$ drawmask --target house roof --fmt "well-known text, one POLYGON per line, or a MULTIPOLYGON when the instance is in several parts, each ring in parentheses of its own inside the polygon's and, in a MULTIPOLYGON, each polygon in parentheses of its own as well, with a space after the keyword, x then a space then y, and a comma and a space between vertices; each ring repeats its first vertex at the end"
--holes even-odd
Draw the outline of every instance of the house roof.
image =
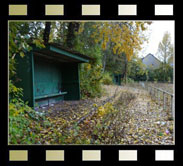
POLYGON ((60 45, 55 43, 51 43, 47 45, 46 46, 45 48, 41 48, 33 47, 33 51, 35 54, 35 55, 43 57, 51 60, 56 60, 60 62, 67 63, 81 63, 88 62, 94 58, 89 57, 78 52, 67 49, 60 45))
POLYGON ((152 54, 150 53, 148 54, 144 57, 143 56, 142 60, 146 58, 146 57, 151 55, 152 56, 157 60, 160 62, 162 62, 152 54))

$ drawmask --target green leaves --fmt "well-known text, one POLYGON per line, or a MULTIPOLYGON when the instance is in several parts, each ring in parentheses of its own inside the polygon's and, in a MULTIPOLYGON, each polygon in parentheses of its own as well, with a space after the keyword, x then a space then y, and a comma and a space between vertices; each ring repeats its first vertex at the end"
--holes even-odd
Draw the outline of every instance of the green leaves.
POLYGON ((41 48, 45 48, 45 44, 44 46, 43 41, 42 39, 35 39, 34 41, 33 39, 33 44, 37 45, 36 46, 36 47, 41 48))
POLYGON ((43 128, 40 126, 45 126, 49 124, 50 124, 46 119, 43 121, 42 121, 44 118, 38 114, 22 101, 20 100, 12 100, 15 102, 10 102, 9 105, 9 143, 12 144, 34 144, 39 142, 40 136, 39 137, 40 130, 43 128))
POLYGON ((25 55, 23 52, 20 52, 20 56, 23 58, 25 55))

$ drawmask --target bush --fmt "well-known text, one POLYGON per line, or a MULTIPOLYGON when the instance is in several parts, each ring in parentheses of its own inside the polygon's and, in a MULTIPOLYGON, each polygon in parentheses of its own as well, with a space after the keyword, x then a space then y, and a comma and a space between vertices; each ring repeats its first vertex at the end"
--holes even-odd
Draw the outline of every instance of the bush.
POLYGON ((151 81, 159 81, 172 82, 173 80, 173 69, 170 65, 166 64, 165 67, 162 65, 160 65, 160 67, 156 69, 152 70, 154 69, 148 69, 148 78, 149 76, 148 80, 151 81))
POLYGON ((111 76, 110 73, 106 72, 103 74, 102 83, 105 85, 109 85, 113 84, 113 81, 111 76))
POLYGON ((11 80, 9 82, 9 98, 10 102, 16 103, 15 102, 21 101, 21 99, 20 99, 23 95, 23 89, 22 88, 18 88, 13 84, 11 80))
POLYGON ((10 98, 9 107, 9 144, 39 144, 39 134, 41 126, 43 126, 49 121, 42 114, 42 116, 30 107, 29 108, 28 103, 23 102, 21 98, 23 95, 22 90, 21 88, 17 88, 12 82, 13 81, 9 81, 9 94, 10 98))
POLYGON ((89 98, 100 97, 102 94, 102 82, 101 84, 102 76, 102 66, 97 64, 84 64, 81 66, 80 75, 80 84, 81 94, 82 98, 89 98))
POLYGON ((18 101, 20 102, 13 103, 9 103, 9 143, 12 144, 34 144, 38 143, 39 145, 39 134, 41 126, 44 126, 47 122, 43 114, 42 116, 35 111, 22 101, 23 102, 18 101))
MULTIPOLYGON (((127 77, 126 79, 126 83, 134 83, 135 81, 131 78, 127 77)), ((126 78, 122 79, 122 83, 125 83, 125 79, 126 78)))

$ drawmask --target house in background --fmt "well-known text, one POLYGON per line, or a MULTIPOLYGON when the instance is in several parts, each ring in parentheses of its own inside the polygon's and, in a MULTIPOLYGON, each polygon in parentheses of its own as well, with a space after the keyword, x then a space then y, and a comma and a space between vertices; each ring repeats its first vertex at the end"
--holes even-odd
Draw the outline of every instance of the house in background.
POLYGON ((161 61, 152 54, 150 52, 149 54, 142 58, 142 63, 146 65, 148 69, 149 68, 155 69, 159 68, 159 67, 161 63, 161 61))

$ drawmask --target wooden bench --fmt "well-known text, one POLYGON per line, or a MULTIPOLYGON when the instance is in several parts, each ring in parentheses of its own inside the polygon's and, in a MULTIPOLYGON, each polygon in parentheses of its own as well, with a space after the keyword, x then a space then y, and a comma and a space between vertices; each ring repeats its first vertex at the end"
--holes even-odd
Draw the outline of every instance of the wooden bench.
POLYGON ((57 93, 48 95, 38 96, 35 97, 36 100, 47 98, 50 98, 63 95, 67 94, 67 92, 60 92, 62 93, 57 93))
POLYGON ((68 94, 66 93, 68 92, 60 92, 62 93, 58 93, 47 95, 39 96, 35 97, 35 101, 39 106, 37 107, 40 107, 48 105, 48 106, 53 103, 57 103, 52 101, 54 100, 57 101, 58 98, 63 96, 62 100, 64 100, 64 95, 68 94))

